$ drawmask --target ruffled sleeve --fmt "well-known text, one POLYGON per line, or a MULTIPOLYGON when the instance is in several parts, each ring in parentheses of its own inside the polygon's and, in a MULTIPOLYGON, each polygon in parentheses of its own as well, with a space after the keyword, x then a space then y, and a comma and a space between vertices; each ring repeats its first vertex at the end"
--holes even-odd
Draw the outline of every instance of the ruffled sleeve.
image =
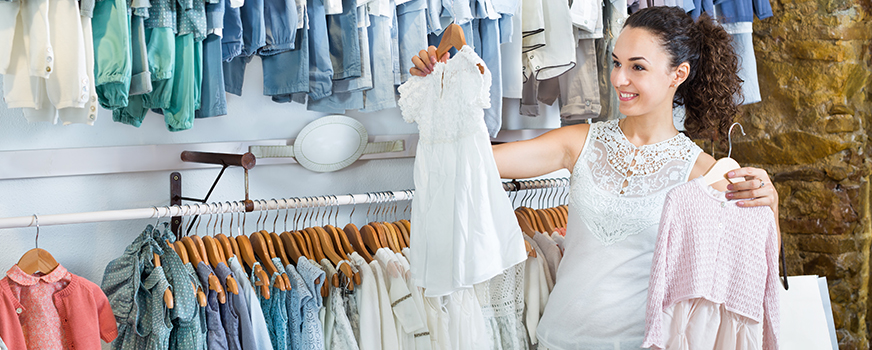
POLYGON ((430 76, 425 77, 413 76, 397 88, 400 96, 397 102, 401 110, 405 122, 410 123, 416 122, 421 112, 426 109, 422 108, 424 102, 427 97, 427 87, 431 84, 427 84, 427 80, 430 76))

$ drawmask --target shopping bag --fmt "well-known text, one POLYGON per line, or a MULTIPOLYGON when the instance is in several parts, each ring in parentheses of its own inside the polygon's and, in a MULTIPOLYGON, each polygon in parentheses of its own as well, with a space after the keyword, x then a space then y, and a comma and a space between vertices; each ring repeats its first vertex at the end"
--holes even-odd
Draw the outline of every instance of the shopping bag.
POLYGON ((780 348, 792 350, 838 350, 828 290, 826 286, 826 278, 814 275, 788 276, 789 289, 780 288, 780 348))

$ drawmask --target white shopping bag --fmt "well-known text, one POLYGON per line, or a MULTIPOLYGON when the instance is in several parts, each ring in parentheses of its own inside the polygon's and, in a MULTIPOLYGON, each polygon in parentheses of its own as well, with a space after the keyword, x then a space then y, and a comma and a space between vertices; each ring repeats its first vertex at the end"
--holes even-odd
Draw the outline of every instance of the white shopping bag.
POLYGON ((807 275, 803 276, 788 276, 789 290, 781 288, 780 301, 781 306, 780 319, 780 349, 799 350, 838 350, 828 290, 825 277, 819 277, 815 275, 807 275))

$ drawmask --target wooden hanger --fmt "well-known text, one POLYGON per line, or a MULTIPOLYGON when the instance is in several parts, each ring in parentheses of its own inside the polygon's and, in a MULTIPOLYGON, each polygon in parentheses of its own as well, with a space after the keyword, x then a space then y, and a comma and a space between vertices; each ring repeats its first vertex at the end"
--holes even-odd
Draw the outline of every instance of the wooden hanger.
POLYGON ((284 245, 283 241, 278 234, 274 232, 269 233, 273 247, 276 252, 276 254, 282 262, 284 266, 292 265, 288 256, 287 251, 284 245))
MULTIPOLYGON (((275 271, 279 271, 272 262, 272 258, 276 258, 277 254, 272 241, 272 236, 265 229, 258 232, 262 235, 260 235, 267 250, 270 261, 275 271)), ((291 289, 290 279, 286 272, 282 272, 277 279, 281 284, 284 287, 279 290, 288 291, 291 289)), ((264 219, 264 227, 266 226, 266 222, 264 219)), ((264 200, 264 206, 266 206, 266 202, 264 200)), ((269 213, 267 211, 267 218, 269 213)))
POLYGON ((535 230, 533 229, 525 215, 516 211, 515 210, 515 214, 518 221, 518 223, 520 227, 525 234, 531 238, 535 237, 535 230))
MULTIPOLYGON (((437 55, 437 60, 444 56, 444 54, 453 47, 459 50, 461 49, 467 44, 463 30, 459 25, 452 23, 443 31, 442 37, 439 45, 436 51, 437 55)), ((483 75, 484 72, 484 67, 480 64, 476 64, 483 75)))
POLYGON ((360 232, 365 246, 373 255, 379 249, 383 247, 379 238, 376 229, 369 225, 365 225, 361 227, 360 232))
POLYGON ((35 248, 30 250, 23 254, 16 265, 25 273, 29 275, 32 275, 37 272, 48 274, 52 272, 59 264, 53 256, 48 251, 38 248, 39 228, 38 215, 33 215, 36 228, 35 248))
MULTIPOLYGON (((163 297, 165 304, 168 309, 174 309, 174 299, 169 287, 164 291, 163 297)), ((153 260, 156 268, 161 268, 161 262, 160 257, 157 253, 153 253, 153 260)))
MULTIPOLYGON (((182 240, 186 249, 191 262, 194 265, 198 265, 204 261, 200 255, 198 248, 191 237, 183 237, 182 240)), ((208 289, 215 291, 218 295, 218 299, 221 304, 226 303, 226 295, 220 281, 214 273, 210 273, 208 280, 208 289)))
POLYGON ((345 248, 340 240, 340 236, 345 236, 338 234, 338 229, 333 226, 328 224, 322 227, 330 236, 330 240, 333 245, 334 251, 344 259, 346 259, 350 251, 346 252, 345 248))
POLYGON ((257 260, 254 254, 254 250, 249 238, 244 235, 240 235, 231 240, 237 243, 237 248, 239 252, 239 257, 241 258, 243 265, 249 267, 249 270, 253 272, 256 278, 254 285, 260 288, 261 295, 266 299, 270 299, 269 286, 269 277, 261 264, 256 264, 257 260))
POLYGON ((544 225, 539 217, 532 208, 526 207, 522 208, 533 226, 536 230, 536 231, 541 233, 545 231, 544 225))
POLYGON ((404 234, 404 227, 402 227, 402 224, 398 224, 395 222, 391 222, 393 223, 388 223, 396 232, 399 245, 401 250, 407 247, 409 247, 408 242, 404 234))
MULTIPOLYGON (((733 127, 738 125, 743 135, 745 135, 742 125, 738 123, 733 123, 728 132, 729 151, 727 157, 719 159, 715 163, 705 174, 703 180, 707 186, 711 186, 726 179, 729 183, 733 183, 745 181, 744 177, 734 178, 727 178, 727 174, 731 171, 741 168, 738 162, 731 158, 732 145, 731 134, 733 127)), ((723 188, 726 184, 722 186, 717 186, 723 188)))
MULTIPOLYGON (((340 264, 340 261, 345 260, 345 258, 341 256, 334 250, 332 242, 332 236, 325 230, 321 227, 315 227, 314 229, 318 232, 322 248, 328 260, 346 276, 352 279, 354 275, 349 264, 340 264)), ((333 282, 334 287, 339 287, 339 279, 337 275, 334 275, 333 282)), ((353 290, 353 285, 349 289, 353 290)))
POLYGON ((25 253, 20 259, 17 264, 20 269, 27 274, 31 275, 37 272, 41 272, 47 274, 53 271, 59 264, 55 259, 48 251, 38 248, 34 248, 25 253))
MULTIPOLYGON (((177 254, 185 265, 190 264, 190 261, 188 257, 187 250, 184 244, 180 241, 177 241, 169 245, 177 254)), ((202 289, 198 287, 192 282, 191 283, 192 287, 195 291, 198 304, 202 307, 206 307, 207 303, 206 297, 202 289)))
POLYGON ((410 247, 410 239, 408 231, 407 232, 405 225, 398 221, 393 223, 396 227, 397 228, 404 243, 404 247, 410 247))
POLYGON ((297 246, 297 244, 293 236, 290 232, 286 231, 279 235, 289 259, 293 265, 296 265, 299 259, 303 254, 297 246))
POLYGON ((321 242, 320 244, 319 234, 314 229, 310 227, 303 230, 304 235, 308 238, 312 245, 312 251, 315 258, 314 260, 319 264, 322 260, 326 258, 322 249, 321 242))
POLYGON ((349 223, 344 227, 343 231, 346 237, 349 241, 355 251, 368 263, 372 261, 373 259, 366 247, 361 233, 358 229, 353 223, 349 223))
POLYGON ((307 259, 315 259, 310 248, 307 244, 307 240, 301 231, 291 231, 291 235, 300 251, 307 259))
POLYGON ((402 249, 396 229, 389 223, 385 222, 379 222, 384 228, 385 234, 388 239, 391 249, 396 253, 401 253, 401 249, 402 249))
POLYGON ((231 245, 230 240, 227 236, 222 233, 218 233, 214 238, 218 244, 218 245, 226 259, 233 257, 236 255, 231 245))
POLYGON ((524 242, 526 251, 527 251, 528 257, 537 257, 537 253, 536 252, 533 248, 530 243, 525 240, 524 242))
MULTIPOLYGON (((204 236, 203 239, 204 244, 210 257, 209 259, 212 263, 213 268, 217 268, 220 263, 222 263, 227 266, 227 262, 222 250, 219 246, 219 242, 215 239, 209 236, 204 236)), ((238 282, 229 274, 225 280, 226 289, 235 295, 239 294, 238 282)))
MULTIPOLYGON (((327 225, 323 227, 331 236, 337 252, 344 261, 351 261, 350 254, 353 250, 353 249, 347 241, 347 237, 336 227, 331 225, 327 225), (346 251, 346 243, 348 248, 346 251)), ((346 275, 346 277, 351 277, 351 278, 355 285, 360 285, 361 278, 359 272, 354 272, 349 266, 348 270, 351 271, 352 275, 346 275)), ((353 290, 353 285, 348 288, 353 290)))
POLYGON ((384 225, 379 222, 373 222, 369 224, 376 230, 377 234, 381 247, 387 248, 392 250, 394 249, 391 245, 391 241, 388 240, 388 234, 387 229, 384 225))
POLYGON ((538 210, 535 212, 539 217, 540 219, 543 224, 544 231, 542 232, 549 234, 555 231, 556 227, 553 222, 550 216, 543 210, 538 210))
MULTIPOLYGON (((267 244, 265 239, 260 231, 256 231, 251 234, 250 239, 255 255, 259 258, 260 262, 264 266, 268 276, 274 276, 278 271, 272 261, 267 244)), ((273 282, 273 286, 283 291, 287 290, 286 289, 283 278, 279 277, 273 282)))

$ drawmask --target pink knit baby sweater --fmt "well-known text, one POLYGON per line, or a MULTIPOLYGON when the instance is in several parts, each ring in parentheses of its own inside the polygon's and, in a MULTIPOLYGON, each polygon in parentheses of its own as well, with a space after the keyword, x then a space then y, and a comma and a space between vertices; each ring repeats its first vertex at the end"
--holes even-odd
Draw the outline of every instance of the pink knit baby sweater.
POLYGON ((700 177, 673 189, 668 193, 662 214, 649 283, 644 348, 656 346, 663 349, 662 311, 680 301, 696 298, 703 298, 715 303, 722 303, 728 311, 763 323, 763 350, 778 350, 779 317, 778 234, 773 213, 769 207, 738 208, 733 201, 726 201, 724 194, 706 185, 700 177))

